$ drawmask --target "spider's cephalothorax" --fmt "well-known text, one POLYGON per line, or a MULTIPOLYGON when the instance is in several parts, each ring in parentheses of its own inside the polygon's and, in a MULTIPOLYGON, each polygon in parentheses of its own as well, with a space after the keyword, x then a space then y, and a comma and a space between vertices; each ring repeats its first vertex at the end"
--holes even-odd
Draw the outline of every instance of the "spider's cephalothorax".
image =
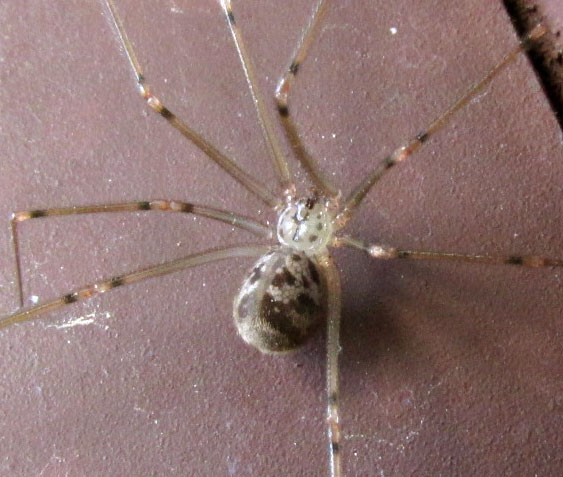
POLYGON ((290 202, 282 212, 279 218, 277 228, 277 236, 281 244, 296 250, 312 253, 318 253, 323 251, 330 242, 333 236, 333 225, 334 217, 332 212, 336 205, 329 200, 314 195, 311 197, 305 198, 290 202))
POLYGON ((333 231, 333 219, 330 202, 314 196, 294 201, 290 201, 279 217, 277 234, 282 247, 264 256, 257 262, 244 282, 234 302, 234 317, 239 333, 246 342, 266 353, 276 353, 293 351, 302 345, 313 333, 323 320, 325 312, 326 287, 316 262, 315 256, 323 252, 331 240, 333 231))

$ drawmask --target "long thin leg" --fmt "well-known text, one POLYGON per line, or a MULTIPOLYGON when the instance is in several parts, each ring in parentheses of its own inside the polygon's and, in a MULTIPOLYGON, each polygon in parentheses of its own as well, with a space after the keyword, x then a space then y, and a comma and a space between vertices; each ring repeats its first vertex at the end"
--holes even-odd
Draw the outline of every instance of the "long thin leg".
POLYGON ((294 195, 295 189, 286 159, 282 151, 274 132, 272 122, 258 88, 258 83, 256 79, 253 66, 243 41, 240 30, 235 21, 230 0, 221 0, 221 4, 225 13, 242 66, 258 117, 269 151, 277 175, 283 190, 284 195, 294 195))
POLYGON ((327 415, 330 463, 330 477, 342 477, 341 464, 340 443, 341 435, 339 413, 339 373, 338 358, 340 350, 341 291, 340 275, 331 258, 327 255, 318 261, 323 270, 327 286, 327 344, 327 368, 326 372, 327 384, 327 415))
POLYGON ((407 144, 401 147, 385 158, 381 164, 373 170, 359 186, 354 189, 347 199, 343 210, 339 215, 339 223, 343 226, 373 186, 386 172, 396 164, 403 161, 421 147, 430 137, 447 124, 453 115, 465 106, 503 69, 516 58, 518 54, 530 46, 531 42, 538 39, 546 33, 546 28, 542 25, 538 25, 521 40, 519 44, 509 53, 478 82, 469 88, 452 106, 429 125, 427 129, 421 132, 407 144))
POLYGON ((133 71, 141 96, 152 110, 161 115, 172 126, 201 150, 213 161, 248 190, 253 193, 269 206, 274 207, 278 204, 278 200, 271 192, 255 179, 241 169, 231 160, 186 124, 167 108, 161 102, 151 91, 149 86, 145 82, 145 78, 131 43, 128 38, 121 20, 118 15, 113 0, 105 0, 107 6, 116 29, 133 71))
POLYGON ((521 266, 533 268, 556 266, 563 266, 563 259, 556 259, 533 255, 513 255, 499 256, 477 255, 438 252, 432 251, 418 251, 402 250, 377 244, 366 244, 359 240, 349 237, 342 237, 337 239, 336 245, 340 245, 349 246, 364 251, 374 258, 383 259, 435 260, 444 261, 457 261, 477 263, 498 264, 504 264, 521 266))
POLYGON ((211 251, 202 252, 130 273, 113 277, 108 280, 101 281, 78 289, 55 300, 34 306, 7 316, 0 319, 0 329, 16 323, 24 322, 35 318, 44 313, 55 310, 75 302, 84 300, 98 294, 104 293, 117 287, 142 281, 146 279, 165 275, 188 268, 224 259, 238 257, 255 257, 264 255, 271 250, 271 246, 253 245, 227 248, 211 251))
POLYGON ((21 260, 19 250, 19 241, 16 228, 17 223, 14 219, 14 214, 11 219, 11 232, 12 244, 16 265, 16 281, 18 293, 18 297, 19 307, 23 307, 22 275, 21 266, 21 260))
POLYGON ((226 223, 230 225, 244 229, 258 236, 266 238, 272 238, 272 232, 267 226, 225 210, 202 206, 191 203, 171 200, 152 200, 133 202, 109 204, 43 209, 17 212, 13 214, 11 220, 12 241, 16 260, 16 275, 20 305, 23 306, 21 258, 19 254, 19 244, 17 230, 17 224, 30 219, 81 214, 133 211, 143 211, 154 210, 187 213, 205 217, 226 223))
POLYGON ((331 0, 320 0, 317 5, 306 29, 300 39, 289 67, 279 81, 276 89, 275 96, 279 116, 289 142, 292 147, 296 157, 309 175, 315 186, 325 195, 335 197, 339 192, 329 179, 320 170, 304 146, 299 135, 295 124, 289 112, 289 94, 301 65, 305 59, 311 44, 318 31, 331 0))

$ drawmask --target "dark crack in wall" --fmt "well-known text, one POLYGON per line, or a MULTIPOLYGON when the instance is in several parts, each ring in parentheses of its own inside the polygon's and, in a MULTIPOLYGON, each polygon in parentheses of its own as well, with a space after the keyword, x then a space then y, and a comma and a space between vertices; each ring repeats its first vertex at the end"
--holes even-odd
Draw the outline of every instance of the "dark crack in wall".
POLYGON ((505 6, 518 33, 523 36, 539 23, 543 23, 548 29, 547 33, 533 45, 529 52, 529 56, 541 80, 542 85, 559 122, 560 126, 563 130, 563 46, 562 27, 554 16, 550 15, 545 3, 541 1, 519 0, 504 0, 505 6))

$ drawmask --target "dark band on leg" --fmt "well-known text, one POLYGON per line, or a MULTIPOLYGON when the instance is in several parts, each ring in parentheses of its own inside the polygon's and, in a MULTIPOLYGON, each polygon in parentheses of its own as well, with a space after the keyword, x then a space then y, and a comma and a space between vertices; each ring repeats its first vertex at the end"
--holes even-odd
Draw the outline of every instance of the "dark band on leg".
POLYGON ((509 256, 505 263, 513 265, 523 265, 524 261, 522 257, 520 256, 509 256))
POLYGON ((75 293, 64 295, 62 299, 65 304, 70 304, 75 302, 78 301, 78 298, 76 294, 75 293))
POLYGON ((163 106, 158 110, 158 113, 162 115, 165 119, 169 120, 175 117, 175 115, 167 108, 163 106))
POLYGON ((192 204, 188 203, 182 203, 181 206, 180 211, 182 212, 189 213, 193 212, 193 210, 194 206, 192 204))
POLYGON ((294 75, 296 75, 298 72, 300 67, 300 63, 295 61, 293 62, 292 62, 289 68, 289 71, 294 75))
POLYGON ((388 156, 384 159, 383 164, 385 169, 388 169, 395 165, 397 161, 396 160, 393 156, 388 156))
POLYGON ((329 406, 333 406, 337 404, 338 400, 336 393, 333 393, 328 396, 328 404, 329 406))
POLYGON ((30 219, 35 218, 45 217, 47 214, 45 210, 34 210, 29 212, 29 217, 30 219))
POLYGON ((417 140, 422 144, 426 142, 429 138, 429 135, 426 131, 419 133, 416 137, 417 140))
POLYGON ((278 105, 278 112, 282 117, 286 117, 289 115, 289 111, 287 105, 278 105))
POLYGON ((227 17, 229 22, 233 25, 235 25, 235 20, 233 12, 229 9, 227 12, 227 17))
POLYGON ((115 288, 123 285, 124 284, 124 280, 119 276, 112 278, 108 283, 110 289, 113 288, 115 288))

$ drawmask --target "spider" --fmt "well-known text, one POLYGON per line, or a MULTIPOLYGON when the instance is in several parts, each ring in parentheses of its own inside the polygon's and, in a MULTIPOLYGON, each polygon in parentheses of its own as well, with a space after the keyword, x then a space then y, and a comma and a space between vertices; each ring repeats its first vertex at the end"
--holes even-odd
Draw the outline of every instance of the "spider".
MULTIPOLYGON (((33 318, 41 313, 139 280, 207 262, 237 256, 262 256, 250 272, 234 302, 234 314, 240 334, 248 342, 265 352, 286 352, 304 343, 326 314, 328 323, 327 342, 327 381, 330 468, 332 475, 340 475, 338 399, 338 329, 340 310, 339 277, 327 250, 327 246, 344 246, 357 248, 378 259, 435 259, 503 263, 530 266, 560 266, 563 262, 534 256, 489 257, 400 250, 378 244, 367 244, 338 232, 343 229, 373 184, 391 168, 411 155, 448 121, 449 117, 476 95, 531 40, 542 34, 542 26, 536 29, 495 68, 457 103, 434 123, 389 156, 346 199, 320 171, 304 150, 292 119, 289 98, 290 86, 298 74, 312 39, 328 6, 327 0, 319 3, 277 92, 277 104, 280 120, 302 166, 310 175, 315 188, 306 195, 297 195, 284 157, 279 148, 267 110, 263 105, 231 6, 228 1, 223 1, 223 7, 243 64, 262 126, 268 141, 281 192, 278 196, 244 172, 196 133, 183 127, 178 117, 162 104, 146 83, 113 3, 109 0, 108 7, 130 61, 142 96, 151 108, 187 136, 258 198, 278 211, 279 219, 276 230, 271 230, 254 221, 230 212, 184 202, 160 200, 139 201, 130 203, 17 212, 12 222, 17 256, 19 261, 17 224, 28 219, 59 215, 136 210, 158 210, 197 214, 243 228, 264 238, 278 237, 279 245, 236 247, 198 254, 138 273, 120 275, 68 294, 55 301, 29 308, 5 318, 2 326, 33 318), (256 326, 257 317, 266 317, 270 325, 264 329, 256 326), (292 318, 289 323, 283 318, 289 314, 292 318), (305 317, 305 326, 298 321, 305 317)), ((18 263, 18 283, 22 272, 18 263)))

